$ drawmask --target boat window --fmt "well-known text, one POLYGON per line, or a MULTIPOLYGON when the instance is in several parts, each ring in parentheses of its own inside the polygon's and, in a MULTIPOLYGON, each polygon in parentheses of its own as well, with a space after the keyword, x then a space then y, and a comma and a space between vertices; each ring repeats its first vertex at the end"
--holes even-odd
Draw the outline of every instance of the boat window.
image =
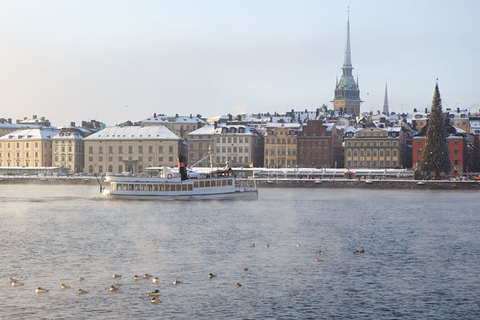
POLYGON ((114 190, 118 190, 116 188, 116 184, 117 183, 113 182, 111 184, 111 189, 114 190))
POLYGON ((170 185, 165 185, 165 191, 170 191, 170 185))
POLYGON ((228 185, 231 186, 232 184, 232 180, 228 180, 228 185))
POLYGON ((135 187, 135 191, 139 191, 140 189, 140 185, 136 184, 135 187))
POLYGON ((188 191, 192 191, 193 189, 193 187, 190 183, 188 186, 188 191))
POLYGON ((165 190, 165 186, 163 185, 159 185, 159 191, 164 191, 165 190))
POLYGON ((153 185, 153 191, 158 191, 158 187, 160 186, 156 185, 153 185))
POLYGON ((194 181, 194 187, 197 188, 198 188, 198 181, 194 181))
POLYGON ((222 180, 222 186, 226 186, 227 181, 226 180, 222 180))
POLYGON ((214 187, 216 186, 216 181, 211 181, 211 186, 214 187))
POLYGON ((200 181, 200 187, 203 188, 204 186, 204 181, 200 181))
POLYGON ((141 190, 143 191, 147 190, 146 185, 141 185, 141 190))
POLYGON ((182 191, 187 191, 187 185, 182 185, 182 191))
POLYGON ((181 185, 176 185, 176 191, 181 191, 182 187, 181 185))
POLYGON ((128 190, 132 191, 134 189, 134 185, 132 184, 127 185, 129 186, 128 190))
POLYGON ((147 185, 147 189, 148 191, 152 191, 152 185, 147 185))
POLYGON ((210 187, 210 181, 205 181, 205 187, 210 187))

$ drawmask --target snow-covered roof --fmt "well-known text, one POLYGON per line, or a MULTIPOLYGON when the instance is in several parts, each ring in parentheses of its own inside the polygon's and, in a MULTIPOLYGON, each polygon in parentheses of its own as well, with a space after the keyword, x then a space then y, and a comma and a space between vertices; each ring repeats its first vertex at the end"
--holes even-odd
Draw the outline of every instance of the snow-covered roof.
POLYGON ((169 117, 165 115, 157 115, 141 120, 140 123, 157 124, 179 123, 190 123, 194 124, 197 123, 206 124, 208 123, 204 120, 195 116, 177 116, 169 117))
POLYGON ((85 140, 160 140, 183 140, 179 136, 172 132, 164 126, 128 126, 122 127, 117 126, 113 127, 108 127, 93 134, 85 138, 85 140))
POLYGON ((266 128, 280 128, 295 129, 299 129, 301 125, 300 123, 276 123, 270 122, 266 124, 266 128))
POLYGON ((0 137, 0 140, 13 140, 11 139, 20 140, 24 140, 28 139, 33 140, 38 140, 40 139, 45 140, 49 140, 58 134, 59 130, 49 128, 47 129, 43 129, 37 128, 39 129, 29 129, 19 130, 12 132, 0 137))
POLYGON ((210 135, 214 134, 215 128, 215 126, 213 125, 208 125, 200 128, 189 133, 188 136, 191 136, 196 135, 194 136, 201 135, 210 135))
POLYGON ((82 135, 78 132, 62 132, 62 130, 59 134, 52 138, 56 140, 58 139, 61 140, 80 140, 84 139, 82 135))

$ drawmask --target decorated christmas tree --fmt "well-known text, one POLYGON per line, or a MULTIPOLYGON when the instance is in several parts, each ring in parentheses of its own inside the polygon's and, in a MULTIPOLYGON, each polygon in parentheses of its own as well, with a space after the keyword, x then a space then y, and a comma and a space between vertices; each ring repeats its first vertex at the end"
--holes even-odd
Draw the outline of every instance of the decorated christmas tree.
POLYGON ((428 126, 426 134, 425 146, 422 157, 420 169, 427 174, 433 173, 435 180, 439 178, 441 172, 448 173, 451 167, 448 151, 447 133, 442 110, 442 104, 438 84, 437 82, 435 89, 428 126))

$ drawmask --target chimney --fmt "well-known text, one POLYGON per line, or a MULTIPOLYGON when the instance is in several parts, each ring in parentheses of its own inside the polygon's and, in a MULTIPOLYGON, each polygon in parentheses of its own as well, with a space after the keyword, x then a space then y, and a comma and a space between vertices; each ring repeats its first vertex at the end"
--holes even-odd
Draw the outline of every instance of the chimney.
POLYGON ((37 119, 37 115, 33 115, 33 119, 37 119))
POLYGON ((12 123, 12 118, 8 118, 8 123, 12 124, 10 123, 12 123))
POLYGON ((460 113, 460 108, 457 108, 457 113, 460 113))
POLYGON ((415 112, 416 114, 417 111, 416 107, 415 109, 414 107, 413 112, 415 112))
POLYGON ((178 114, 177 115, 176 113, 175 118, 178 118, 178 114))
POLYGON ((75 127, 75 122, 70 122, 70 126, 72 127, 75 127))
POLYGON ((428 108, 425 108, 425 114, 428 114, 428 108))
POLYGON ((216 120, 214 123, 214 129, 217 129, 218 125, 218 123, 216 120))
POLYGON ((190 119, 192 119, 192 114, 190 114, 190 119))

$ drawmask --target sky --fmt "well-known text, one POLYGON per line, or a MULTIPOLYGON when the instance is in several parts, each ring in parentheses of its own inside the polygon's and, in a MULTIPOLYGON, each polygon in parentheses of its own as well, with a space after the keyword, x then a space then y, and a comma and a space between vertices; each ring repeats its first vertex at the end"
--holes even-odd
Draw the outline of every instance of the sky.
POLYGON ((477 112, 480 108, 479 80, 480 24, 478 17, 480 1, 415 0, 391 1, 253 0, 129 0, 0 0, 0 118, 22 119, 34 115, 46 117, 55 126, 67 125, 72 121, 98 120, 112 126, 127 120, 139 121, 155 114, 216 116, 228 114, 313 110, 325 104, 331 109, 336 78, 341 76, 344 53, 348 7, 350 11, 350 27, 353 74, 359 81, 362 112, 382 110, 386 82, 391 112, 407 112, 430 107, 437 77, 444 108, 459 108, 477 112))

